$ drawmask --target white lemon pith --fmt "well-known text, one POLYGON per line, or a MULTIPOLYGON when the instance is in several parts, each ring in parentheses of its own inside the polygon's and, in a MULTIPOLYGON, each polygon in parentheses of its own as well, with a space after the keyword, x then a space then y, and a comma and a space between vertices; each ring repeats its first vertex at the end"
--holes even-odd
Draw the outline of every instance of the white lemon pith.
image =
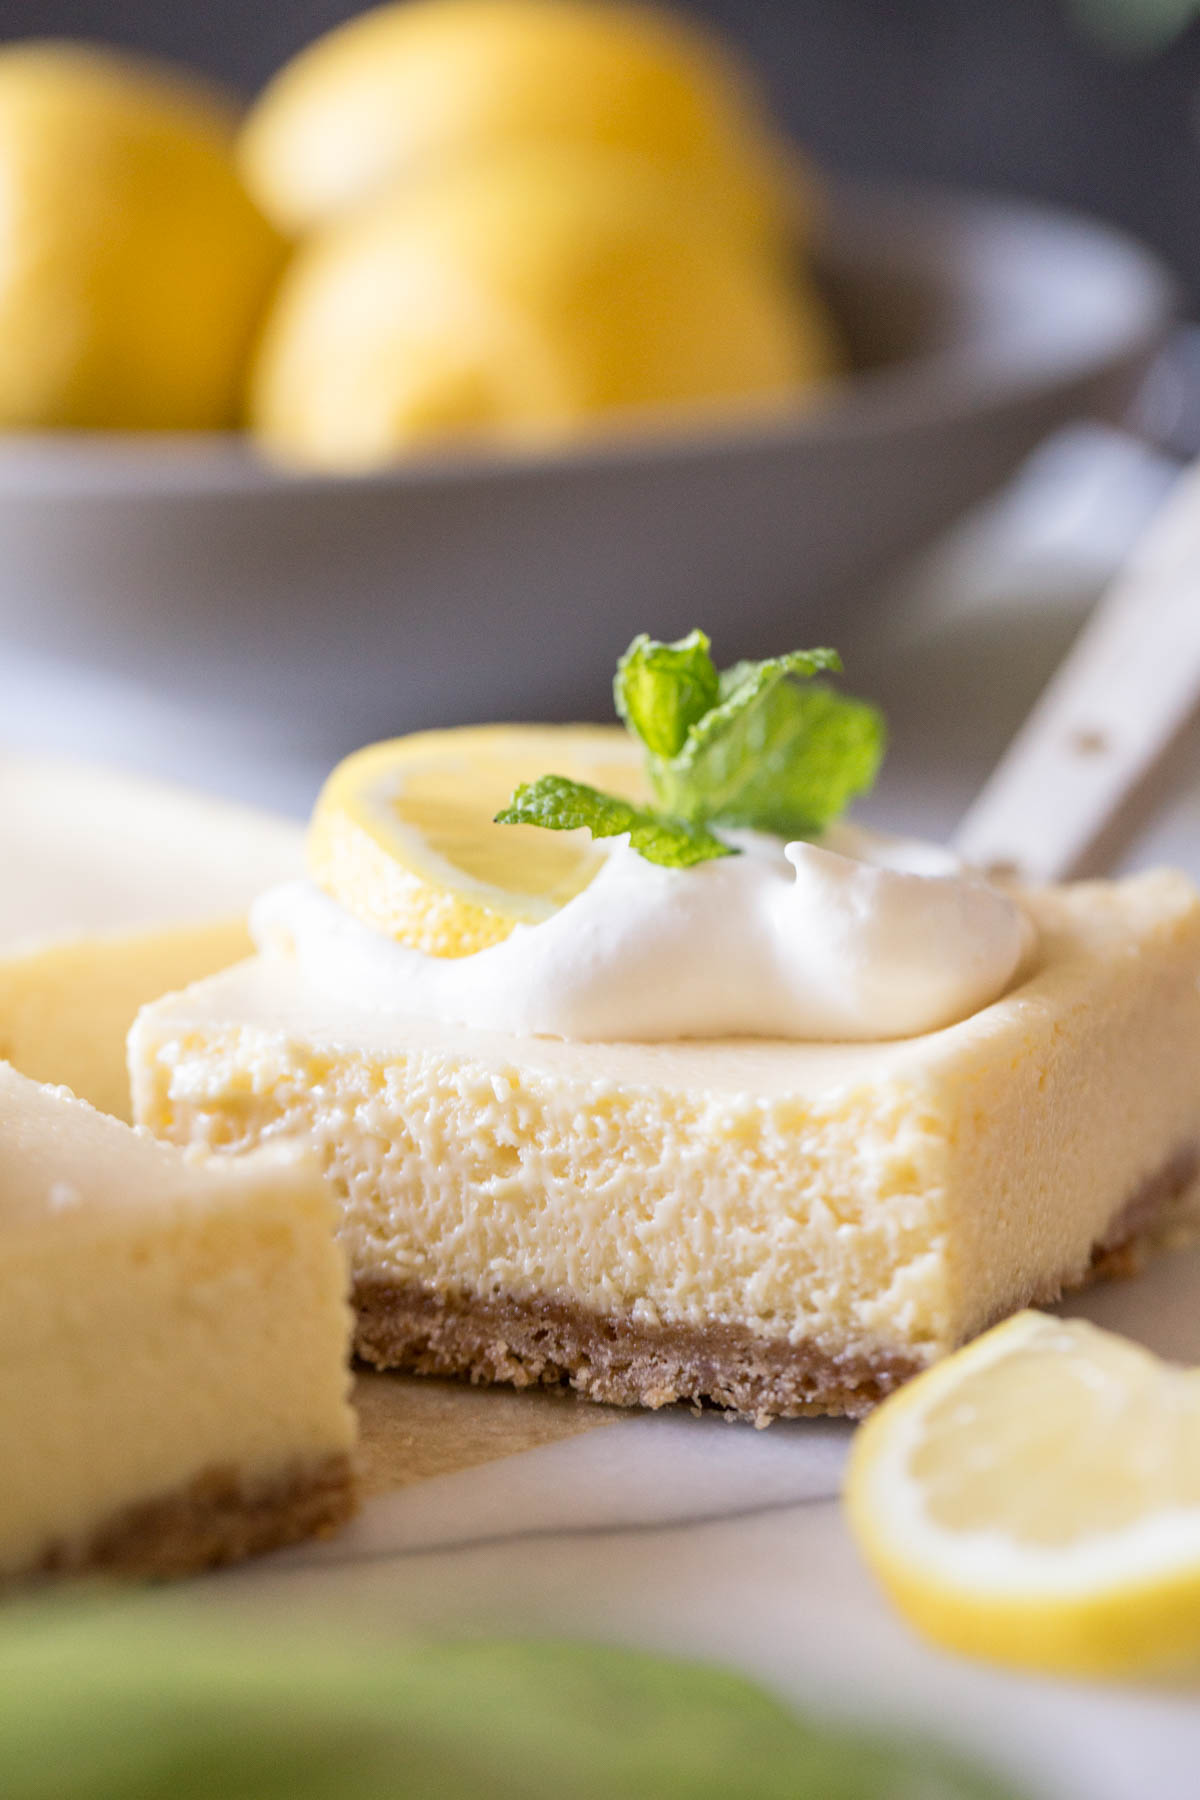
POLYGON ((1061 1673, 1123 1673, 1192 1664, 1200 1653, 1200 1374, 1163 1363, 1141 1347, 1090 1325, 1025 1311, 931 1370, 880 1407, 858 1434, 851 1459, 846 1496, 852 1525, 865 1556, 900 1609, 931 1638, 952 1649, 1061 1673))
POLYGON ((359 919, 406 945, 436 956, 464 956, 505 938, 517 924, 544 920, 590 882, 602 857, 585 832, 555 833, 528 826, 501 826, 492 822, 519 783, 553 772, 634 798, 643 791, 641 753, 620 728, 492 726, 416 734, 368 747, 343 761, 328 779, 315 807, 308 842, 309 869, 315 881, 359 919))

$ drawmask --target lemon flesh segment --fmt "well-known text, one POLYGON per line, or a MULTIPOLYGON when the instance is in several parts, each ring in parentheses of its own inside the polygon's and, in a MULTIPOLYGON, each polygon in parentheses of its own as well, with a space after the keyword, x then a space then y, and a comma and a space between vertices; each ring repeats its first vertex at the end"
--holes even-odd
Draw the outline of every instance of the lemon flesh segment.
POLYGON ((1165 1364, 1138 1346, 1088 1324, 1025 1311, 921 1376, 877 1410, 856 1437, 845 1491, 851 1526, 864 1555, 901 1611, 932 1639, 954 1650, 1057 1673, 1121 1674, 1194 1665, 1200 1658, 1200 1373, 1165 1364))
POLYGON ((403 944, 439 957, 468 955, 506 938, 517 924, 536 924, 549 917, 589 883, 604 859, 586 832, 555 833, 532 827, 495 825, 494 818, 519 784, 553 772, 635 799, 643 794, 642 757, 620 728, 496 726, 417 734, 368 747, 335 768, 318 799, 308 837, 308 863, 314 881, 360 920, 403 944))

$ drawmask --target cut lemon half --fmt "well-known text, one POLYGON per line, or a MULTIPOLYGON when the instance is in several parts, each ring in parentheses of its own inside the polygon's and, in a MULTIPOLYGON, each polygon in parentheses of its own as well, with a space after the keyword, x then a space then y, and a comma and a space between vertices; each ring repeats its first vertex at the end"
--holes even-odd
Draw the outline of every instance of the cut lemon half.
POLYGON ((439 957, 468 955, 508 936, 516 924, 544 921, 589 883, 604 858, 586 832, 557 833, 534 827, 498 825, 493 820, 519 783, 556 773, 634 799, 644 792, 641 752, 620 727, 501 725, 415 734, 371 746, 347 758, 334 770, 317 800, 308 837, 308 863, 314 881, 358 918, 402 943, 439 957))
POLYGON ((852 1528, 867 1560, 904 1615, 936 1642, 963 1652, 1060 1673, 1129 1673, 1194 1664, 1200 1654, 1200 1373, 1165 1364, 1140 1347, 1090 1325, 1025 1311, 918 1378, 876 1411, 854 1440, 846 1494, 852 1528))

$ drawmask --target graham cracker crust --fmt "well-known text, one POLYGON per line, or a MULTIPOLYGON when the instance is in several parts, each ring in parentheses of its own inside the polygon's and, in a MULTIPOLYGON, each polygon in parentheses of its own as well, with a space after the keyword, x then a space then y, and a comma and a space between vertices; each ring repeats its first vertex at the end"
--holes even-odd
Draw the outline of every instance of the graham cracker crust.
POLYGON ((157 1579, 187 1575, 227 1564, 313 1536, 329 1536, 348 1520, 357 1505, 352 1457, 335 1453, 292 1470, 267 1485, 246 1486, 235 1468, 211 1467, 174 1493, 128 1507, 81 1542, 51 1544, 29 1572, 28 1576, 91 1573, 157 1579))
MULTIPOLYGON (((835 1355, 811 1343, 766 1339, 738 1326, 649 1325, 625 1315, 606 1315, 550 1298, 521 1299, 435 1292, 416 1284, 369 1277, 355 1283, 356 1355, 373 1366, 482 1383, 571 1387, 592 1400, 613 1405, 658 1408, 681 1401, 718 1407, 762 1426, 775 1419, 814 1415, 864 1416, 887 1395, 926 1366, 926 1357, 901 1353, 835 1355)), ((1200 1174, 1200 1151, 1191 1147, 1177 1153, 1132 1196, 1094 1247, 1090 1266, 1081 1278, 1052 1280, 1017 1304, 1052 1304, 1069 1287, 1137 1271, 1146 1250, 1200 1174)))
POLYGON ((379 1367, 517 1386, 569 1386, 592 1400, 614 1405, 659 1408, 677 1401, 705 1402, 763 1424, 775 1418, 839 1412, 858 1418, 924 1365, 910 1358, 835 1358, 809 1345, 772 1341, 725 1323, 705 1328, 647 1324, 543 1298, 524 1300, 433 1293, 416 1285, 373 1280, 356 1284, 353 1299, 358 1315, 355 1348, 358 1357, 379 1367))

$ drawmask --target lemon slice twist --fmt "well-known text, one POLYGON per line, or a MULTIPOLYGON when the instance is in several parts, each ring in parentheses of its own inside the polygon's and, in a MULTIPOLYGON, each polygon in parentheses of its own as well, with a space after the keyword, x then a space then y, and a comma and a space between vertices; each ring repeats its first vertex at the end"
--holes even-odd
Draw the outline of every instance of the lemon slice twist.
POLYGON ((618 727, 500 725, 416 734, 371 746, 348 758, 333 771, 318 799, 308 836, 308 863, 314 881, 366 924, 432 956, 465 956, 505 938, 515 926, 544 920, 587 885, 604 858, 585 832, 554 833, 532 827, 495 825, 494 818, 520 783, 548 773, 559 773, 635 800, 645 794, 641 752, 618 727))

